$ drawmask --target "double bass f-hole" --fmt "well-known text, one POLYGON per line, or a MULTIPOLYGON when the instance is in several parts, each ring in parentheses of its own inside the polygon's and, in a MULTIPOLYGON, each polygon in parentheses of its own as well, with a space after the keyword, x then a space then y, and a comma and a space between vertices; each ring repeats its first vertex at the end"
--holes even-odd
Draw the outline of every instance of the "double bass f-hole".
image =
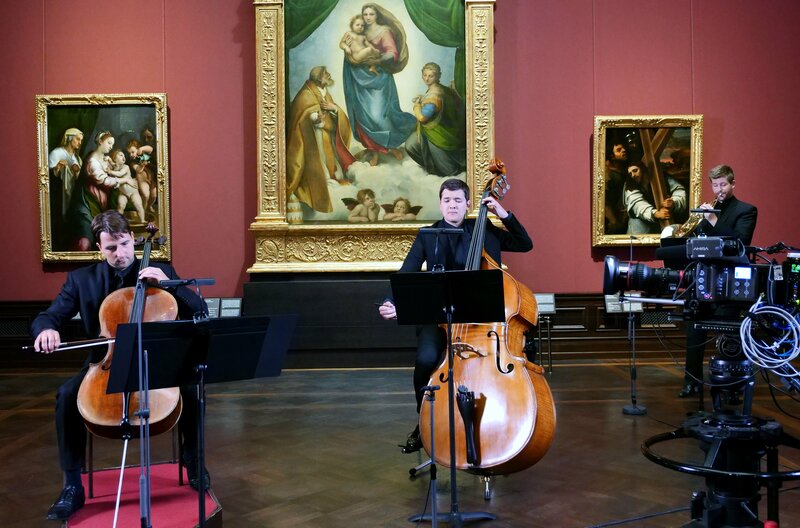
POLYGON ((505 371, 503 368, 500 361, 501 353, 501 344, 500 337, 496 331, 491 330, 487 333, 487 337, 493 337, 495 341, 496 353, 496 363, 497 369, 500 373, 505 374, 510 374, 514 369, 514 365, 511 363, 507 363, 505 371))

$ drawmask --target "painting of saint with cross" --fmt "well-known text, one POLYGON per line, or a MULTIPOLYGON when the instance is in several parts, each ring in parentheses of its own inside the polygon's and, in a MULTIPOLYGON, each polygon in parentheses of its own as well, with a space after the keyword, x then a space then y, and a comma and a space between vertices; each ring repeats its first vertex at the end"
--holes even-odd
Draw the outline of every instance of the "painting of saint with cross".
POLYGON ((593 218, 593 245, 628 245, 632 239, 639 245, 658 244, 662 232, 668 227, 683 224, 688 218, 690 209, 698 203, 701 183, 702 116, 631 116, 609 117, 597 116, 595 120, 594 151, 593 218))

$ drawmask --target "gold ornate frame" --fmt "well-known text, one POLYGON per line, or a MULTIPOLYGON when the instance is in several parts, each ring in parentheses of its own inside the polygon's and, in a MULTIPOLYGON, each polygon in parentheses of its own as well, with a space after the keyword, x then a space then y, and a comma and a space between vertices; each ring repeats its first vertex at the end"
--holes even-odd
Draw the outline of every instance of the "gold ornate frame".
MULTIPOLYGON (((285 151, 286 145, 284 0, 254 0, 256 16, 257 140, 258 170, 258 213, 249 229, 254 233, 256 248, 254 264, 248 269, 249 273, 335 271, 394 271, 398 269, 421 225, 337 225, 333 226, 289 224, 287 220, 285 151)), ((487 168, 494 153, 493 20, 494 0, 465 0, 467 143, 467 181, 473 194, 471 203, 476 212, 483 187, 492 177, 487 168)))
MULTIPOLYGON (((660 115, 656 116, 596 116, 594 120, 593 150, 592 221, 592 246, 643 245, 659 245, 661 233, 632 234, 624 233, 607 233, 606 212, 606 189, 611 176, 606 160, 610 142, 618 137, 637 137, 640 145, 633 155, 642 154, 641 159, 647 166, 651 173, 664 171, 678 181, 680 173, 681 184, 685 187, 689 209, 697 207, 701 196, 702 170, 703 115, 660 115), (666 152, 673 152, 672 159, 665 163, 666 152), (675 134, 683 135, 683 140, 676 139, 675 134), (688 163, 685 158, 688 150, 689 158, 688 163)), ((628 158, 627 163, 639 161, 628 158)))
MULTIPOLYGON (((100 127, 110 130, 116 139, 130 139, 141 130, 122 129, 122 125, 109 126, 108 117, 120 116, 124 112, 128 115, 134 114, 138 120, 146 119, 147 127, 153 126, 154 141, 153 156, 156 160, 157 188, 158 195, 155 205, 155 218, 149 217, 159 228, 158 235, 166 237, 166 243, 153 247, 151 258, 158 260, 171 260, 167 122, 167 99, 164 93, 144 93, 140 94, 92 94, 36 95, 36 111, 38 154, 38 183, 41 229, 41 248, 42 262, 92 261, 103 259, 98 251, 70 251, 60 242, 54 245, 54 217, 51 208, 51 178, 48 160, 50 152, 58 146, 65 127, 79 127, 84 134, 80 158, 84 160, 94 143, 93 135, 98 131, 88 127, 100 127), (104 109, 108 111, 96 122, 86 115, 96 111, 99 117, 104 109), (50 130, 51 124, 59 130, 50 130)), ((143 223, 132 224, 135 236, 146 235, 143 223)), ((121 140, 113 147, 126 149, 121 140)), ((128 121, 120 118, 117 123, 128 121)))

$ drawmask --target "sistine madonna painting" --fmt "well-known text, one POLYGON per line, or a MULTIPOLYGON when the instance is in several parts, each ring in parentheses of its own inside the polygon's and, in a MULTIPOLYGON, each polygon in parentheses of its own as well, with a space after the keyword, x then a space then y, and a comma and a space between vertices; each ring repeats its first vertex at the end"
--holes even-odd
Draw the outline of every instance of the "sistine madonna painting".
POLYGON ((291 223, 334 224, 357 223, 428 222, 438 217, 438 189, 444 177, 466 178, 465 78, 464 73, 464 10, 463 1, 421 0, 366 2, 358 0, 320 0, 309 6, 286 3, 287 95, 290 100, 287 112, 286 192, 288 219, 291 223))

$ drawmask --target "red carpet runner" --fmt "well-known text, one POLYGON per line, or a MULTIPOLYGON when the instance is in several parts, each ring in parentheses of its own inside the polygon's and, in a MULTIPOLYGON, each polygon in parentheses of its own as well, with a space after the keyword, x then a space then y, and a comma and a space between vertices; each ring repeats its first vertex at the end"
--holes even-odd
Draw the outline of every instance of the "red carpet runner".
MULTIPOLYGON (((151 466, 151 519, 153 527, 164 528, 190 528, 198 525, 198 493, 187 485, 188 480, 184 474, 184 486, 179 486, 177 465, 166 463, 151 466)), ((114 513, 119 475, 119 469, 109 469, 94 472, 94 499, 88 499, 88 476, 83 474, 83 484, 87 494, 86 505, 69 519, 69 528, 109 528, 113 525, 114 513)), ((117 524, 119 528, 139 527, 140 523, 139 485, 139 466, 125 469, 119 516, 117 524)), ((205 508, 207 520, 206 527, 222 527, 222 511, 210 489, 205 496, 205 508)))

